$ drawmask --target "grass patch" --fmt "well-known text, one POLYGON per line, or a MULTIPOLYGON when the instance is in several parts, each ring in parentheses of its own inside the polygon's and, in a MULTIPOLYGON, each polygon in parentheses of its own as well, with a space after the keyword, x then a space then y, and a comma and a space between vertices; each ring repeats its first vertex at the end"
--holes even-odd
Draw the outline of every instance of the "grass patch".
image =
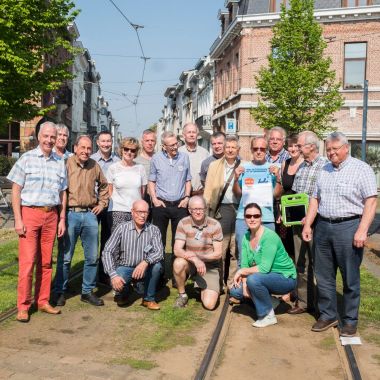
POLYGON ((324 350, 330 350, 335 349, 336 346, 335 339, 333 336, 330 336, 326 337, 319 342, 319 346, 324 350))
POLYGON ((148 360, 129 358, 131 357, 123 357, 121 358, 114 359, 109 363, 113 364, 122 365, 128 365, 133 368, 136 369, 146 370, 150 370, 156 367, 158 367, 157 366, 156 362, 148 360))
MULTIPOLYGON (((18 256, 18 239, 14 238, 14 234, 8 234, 5 242, 0 245, 0 266, 15 263, 17 264, 0 271, 0 313, 16 306, 17 296, 18 264, 17 266, 18 256)), ((72 272, 83 266, 83 249, 80 240, 78 240, 72 262, 72 272)), ((52 278, 54 279, 56 268, 55 264, 57 255, 58 254, 57 241, 56 240, 53 250, 53 274, 52 278)))

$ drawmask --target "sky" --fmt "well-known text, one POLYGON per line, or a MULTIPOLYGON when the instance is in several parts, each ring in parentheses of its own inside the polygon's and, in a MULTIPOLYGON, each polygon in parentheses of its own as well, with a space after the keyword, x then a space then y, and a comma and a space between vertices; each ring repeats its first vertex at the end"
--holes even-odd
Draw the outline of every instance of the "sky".
POLYGON ((200 58, 208 54, 210 48, 220 31, 220 23, 217 17, 219 9, 223 8, 225 0, 112 0, 132 23, 142 26, 138 30, 144 55, 147 59, 143 83, 136 107, 133 102, 138 91, 142 75, 143 65, 142 52, 134 29, 123 17, 109 0, 74 0, 77 8, 81 10, 76 22, 80 35, 78 39, 89 51, 101 76, 101 86, 102 94, 109 103, 109 109, 114 117, 120 124, 120 130, 123 136, 139 136, 142 131, 158 121, 162 114, 162 109, 166 101, 163 94, 168 86, 178 83, 181 72, 193 68, 200 58))

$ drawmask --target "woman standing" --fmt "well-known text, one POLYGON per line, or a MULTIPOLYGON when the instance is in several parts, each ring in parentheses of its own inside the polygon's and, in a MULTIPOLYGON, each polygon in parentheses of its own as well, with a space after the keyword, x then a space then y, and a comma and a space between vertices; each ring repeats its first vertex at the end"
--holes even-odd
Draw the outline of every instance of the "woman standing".
POLYGON ((261 208, 255 203, 249 203, 244 210, 244 215, 245 221, 249 229, 243 237, 242 248, 241 268, 237 272, 234 278, 234 285, 230 292, 230 303, 236 303, 246 298, 251 298, 255 306, 258 318, 253 324, 254 327, 265 327, 270 325, 277 324, 277 320, 273 310, 271 293, 281 295, 286 294, 295 289, 297 276, 295 266, 285 250, 280 238, 275 232, 262 225, 262 215, 261 208))
POLYGON ((108 209, 108 216, 111 232, 115 229, 118 224, 131 220, 131 210, 133 202, 143 198, 146 189, 147 181, 145 170, 141 164, 136 164, 134 160, 139 151, 139 144, 138 140, 132 137, 126 137, 120 142, 119 154, 122 160, 115 163, 110 166, 107 173, 107 178, 109 186, 110 201, 108 209))

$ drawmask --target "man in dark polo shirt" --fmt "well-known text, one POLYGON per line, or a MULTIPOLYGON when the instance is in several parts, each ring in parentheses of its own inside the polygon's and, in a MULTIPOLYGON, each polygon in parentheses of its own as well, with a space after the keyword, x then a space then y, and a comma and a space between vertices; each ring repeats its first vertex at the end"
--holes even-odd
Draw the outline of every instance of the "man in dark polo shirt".
POLYGON ((193 196, 189 202, 189 208, 190 216, 184 218, 179 222, 176 233, 174 251, 176 258, 173 265, 173 273, 176 281, 179 294, 175 302, 174 307, 179 308, 185 307, 188 301, 188 297, 185 291, 185 283, 189 275, 194 278, 197 287, 201 288, 201 298, 203 306, 209 310, 213 310, 217 303, 220 291, 220 278, 219 267, 222 254, 223 237, 221 224, 216 220, 206 216, 206 203, 203 197, 199 196, 193 196))
POLYGON ((83 245, 85 262, 84 263, 82 289, 81 301, 89 303, 95 306, 100 306, 105 303, 92 292, 96 285, 98 261, 98 225, 97 216, 108 204, 108 183, 98 163, 91 159, 92 142, 90 137, 82 134, 77 140, 74 147, 75 155, 69 158, 66 165, 69 185, 67 190, 68 208, 66 233, 68 236, 59 247, 55 285, 56 305, 65 306, 65 298, 64 294, 67 288, 71 262, 78 237, 80 237, 83 245), (95 188, 99 189, 96 194, 95 188))

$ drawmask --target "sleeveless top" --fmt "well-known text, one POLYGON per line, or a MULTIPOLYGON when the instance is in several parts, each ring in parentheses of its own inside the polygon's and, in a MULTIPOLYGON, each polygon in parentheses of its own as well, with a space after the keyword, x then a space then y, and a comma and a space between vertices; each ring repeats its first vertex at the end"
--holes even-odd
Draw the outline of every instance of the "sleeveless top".
POLYGON ((282 184, 284 191, 284 195, 287 195, 295 193, 292 190, 293 181, 294 183, 295 174, 292 175, 288 174, 288 169, 290 164, 291 158, 290 158, 285 161, 284 168, 282 176, 282 184))

